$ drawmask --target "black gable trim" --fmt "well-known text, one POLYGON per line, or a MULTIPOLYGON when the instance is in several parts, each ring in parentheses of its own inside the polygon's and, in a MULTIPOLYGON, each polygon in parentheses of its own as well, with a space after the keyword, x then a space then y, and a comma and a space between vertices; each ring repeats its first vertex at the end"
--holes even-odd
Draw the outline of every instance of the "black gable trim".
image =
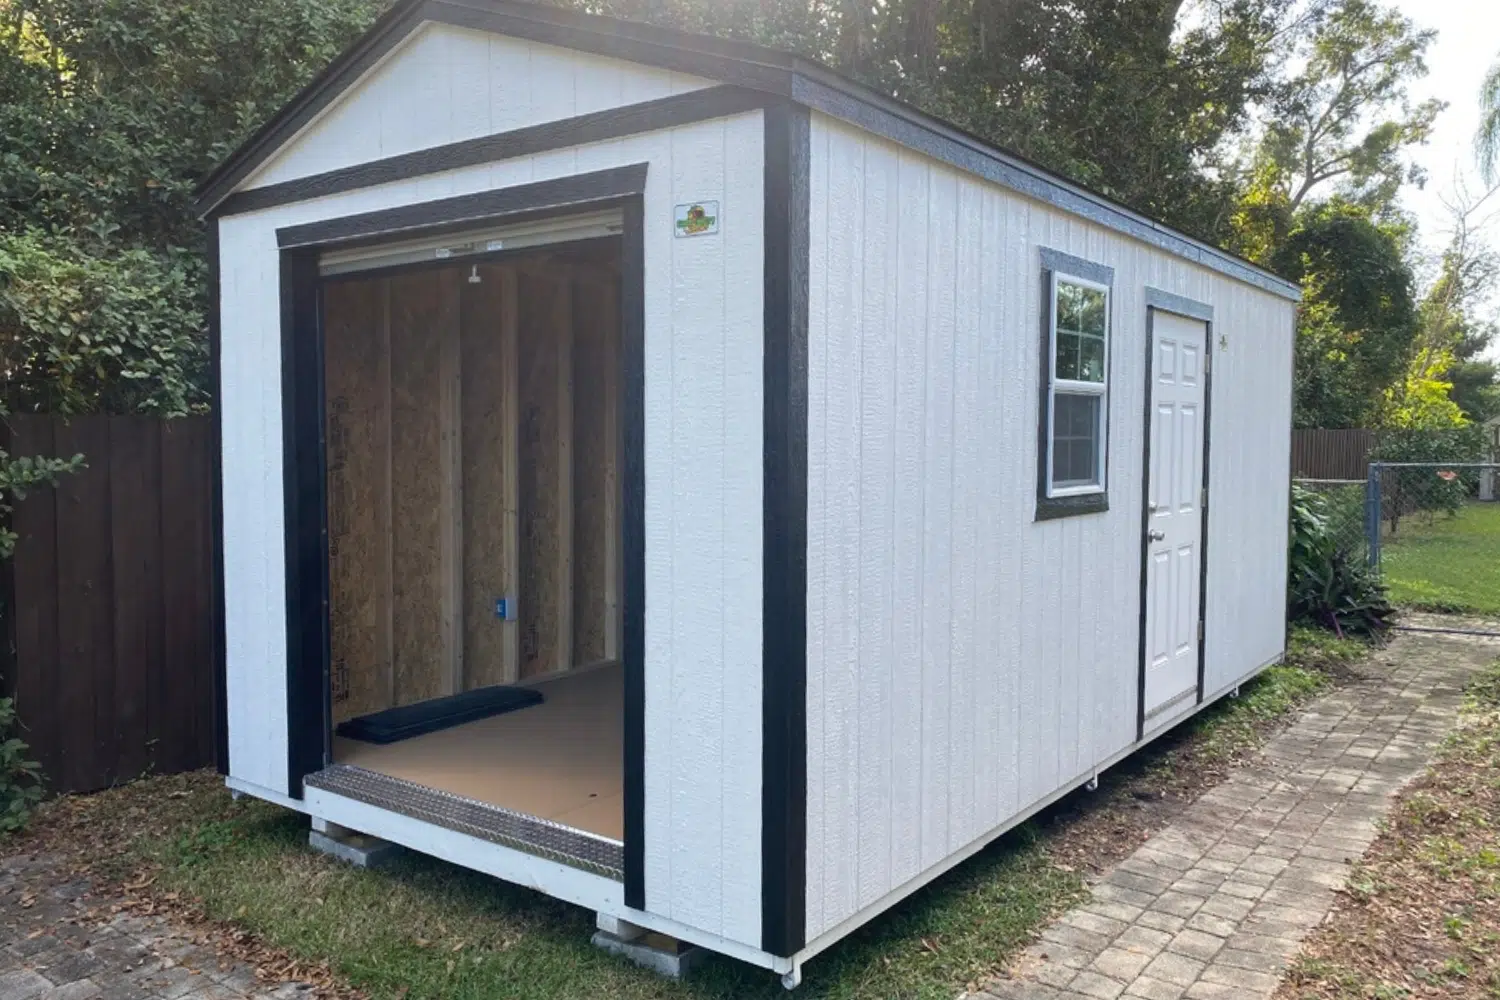
POLYGON ((385 158, 231 194, 218 206, 217 215, 244 213, 454 169, 506 160, 561 148, 578 146, 750 111, 764 106, 769 97, 756 91, 729 86, 717 86, 659 99, 577 116, 385 158))
POLYGON ((403 0, 216 169, 199 187, 197 207, 205 215, 424 20, 484 30, 687 73, 773 95, 790 97, 797 103, 858 126, 998 184, 1293 302, 1300 299, 1299 287, 1235 255, 1199 241, 995 147, 944 122, 805 59, 765 47, 514 0, 403 0))

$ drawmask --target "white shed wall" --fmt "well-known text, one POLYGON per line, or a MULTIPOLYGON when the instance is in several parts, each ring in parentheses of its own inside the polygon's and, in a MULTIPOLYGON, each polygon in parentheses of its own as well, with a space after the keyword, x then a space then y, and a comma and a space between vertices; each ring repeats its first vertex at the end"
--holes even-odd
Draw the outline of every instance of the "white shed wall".
POLYGON ((763 127, 760 112, 440 174, 220 220, 225 568, 230 770, 235 779, 286 794, 286 661, 277 228, 640 162, 650 163, 645 197, 646 899, 649 912, 728 939, 759 947, 761 873, 761 639, 763 127), (673 205, 700 199, 720 200, 720 235, 681 240, 673 237, 673 205))
POLYGON ((446 24, 427 23, 412 33, 366 73, 355 90, 318 117, 249 180, 247 188, 276 183, 445 144, 664 97, 709 86, 711 81, 672 71, 600 57, 586 56, 570 50, 446 24))
POLYGON ((816 113, 812 124, 809 389, 807 934, 809 941, 926 872, 1134 742, 1138 696, 1146 285, 1213 304, 1217 309, 1213 382, 1206 689, 1210 694, 1259 668, 1282 651, 1293 304, 816 113), (1042 245, 1114 267, 1107 513, 1035 523, 1042 245))

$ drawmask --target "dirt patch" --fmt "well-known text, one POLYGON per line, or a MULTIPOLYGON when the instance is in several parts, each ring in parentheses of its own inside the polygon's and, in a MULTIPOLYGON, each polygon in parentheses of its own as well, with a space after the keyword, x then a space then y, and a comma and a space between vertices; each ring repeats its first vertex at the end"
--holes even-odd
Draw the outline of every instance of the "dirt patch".
POLYGON ((1306 942, 1303 953, 1278 990, 1277 1000, 1425 997, 1494 997, 1500 994, 1500 847, 1495 832, 1500 823, 1500 665, 1499 661, 1472 684, 1461 725, 1440 750, 1428 772, 1402 792, 1387 825, 1353 873, 1328 920, 1306 942))

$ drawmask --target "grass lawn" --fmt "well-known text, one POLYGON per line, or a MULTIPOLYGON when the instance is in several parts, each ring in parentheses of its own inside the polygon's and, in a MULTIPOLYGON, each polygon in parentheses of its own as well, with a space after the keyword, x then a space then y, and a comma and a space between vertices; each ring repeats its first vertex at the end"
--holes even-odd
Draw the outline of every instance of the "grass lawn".
POLYGON ((1382 572, 1393 602, 1438 611, 1500 614, 1500 503, 1471 503, 1453 517, 1440 514, 1429 522, 1421 514, 1402 521, 1397 536, 1382 541, 1382 572))
MULTIPOLYGON (((89 865, 95 877, 202 923, 227 941, 253 940, 305 966, 326 963, 335 978, 377 998, 610 998, 614 1000, 784 997, 776 976, 718 958, 686 983, 670 983, 590 947, 591 913, 434 860, 408 854, 394 869, 367 873, 309 851, 305 819, 263 802, 231 800, 214 774, 153 778, 99 795, 58 800, 45 809, 28 837, 89 865)), ((1337 665, 1365 654, 1363 645, 1297 629, 1288 665, 1273 668, 1245 687, 1241 698, 1222 702, 1106 775, 1100 794, 1072 796, 809 963, 799 998, 942 998, 947 999, 994 974, 1053 915, 1083 897, 1083 871, 1118 860, 1164 821, 1156 803, 1187 802, 1337 674, 1337 665)))
POLYGON ((1380 837, 1351 875, 1347 891, 1333 914, 1306 943, 1304 952, 1280 988, 1275 1000, 1392 1000, 1426 998, 1489 1000, 1500 995, 1500 848, 1495 835, 1500 822, 1500 662, 1472 681, 1460 727, 1446 740, 1426 774, 1403 792, 1380 837))

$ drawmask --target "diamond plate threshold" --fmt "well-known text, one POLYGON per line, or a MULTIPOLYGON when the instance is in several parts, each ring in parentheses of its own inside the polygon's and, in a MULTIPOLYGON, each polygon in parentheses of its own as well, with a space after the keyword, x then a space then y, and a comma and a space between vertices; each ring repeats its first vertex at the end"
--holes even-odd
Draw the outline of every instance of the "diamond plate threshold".
POLYGON ((623 882, 623 846, 620 842, 535 817, 354 766, 333 765, 305 778, 305 785, 562 864, 623 882))

